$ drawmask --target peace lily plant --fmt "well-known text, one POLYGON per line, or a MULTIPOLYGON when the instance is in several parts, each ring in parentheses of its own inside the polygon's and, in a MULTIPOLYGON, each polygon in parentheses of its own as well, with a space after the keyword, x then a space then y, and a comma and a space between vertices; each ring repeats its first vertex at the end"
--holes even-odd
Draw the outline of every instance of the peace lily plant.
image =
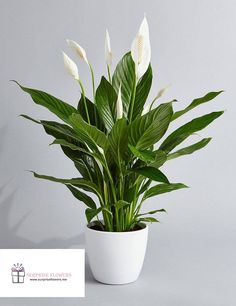
POLYGON ((64 153, 74 164, 81 176, 69 179, 57 178, 50 176, 34 173, 35 177, 63 184, 67 187, 74 197, 83 202, 87 207, 85 212, 89 224, 92 220, 94 226, 97 230, 109 232, 126 232, 140 229, 140 224, 159 221, 152 215, 166 211, 160 208, 149 212, 143 204, 146 200, 157 195, 188 187, 183 184, 170 181, 160 169, 166 162, 184 155, 190 154, 204 147, 210 142, 211 138, 204 138, 194 144, 175 149, 180 145, 190 136, 206 127, 217 118, 222 115, 223 111, 211 112, 188 122, 166 136, 168 129, 172 122, 196 107, 213 99, 223 91, 208 93, 202 97, 195 99, 185 108, 177 111, 172 110, 174 100, 163 103, 157 103, 159 98, 164 94, 165 89, 161 90, 155 98, 150 100, 148 96, 152 83, 151 52, 148 23, 145 17, 131 46, 131 52, 125 53, 112 73, 112 51, 108 30, 105 37, 105 59, 108 77, 102 76, 100 83, 96 89, 93 69, 85 51, 78 43, 72 40, 66 40, 69 46, 77 57, 86 63, 91 74, 93 94, 93 99, 89 99, 79 75, 77 65, 68 55, 63 52, 63 57, 65 68, 78 84, 81 94, 77 108, 45 92, 19 85, 21 89, 30 95, 35 103, 45 107, 60 119, 64 123, 45 120, 36 120, 26 115, 21 116, 43 126, 46 133, 54 137, 53 145, 59 145, 64 153), (97 200, 89 196, 86 192, 92 193, 96 196, 97 200), (102 217, 98 217, 101 212, 102 217))

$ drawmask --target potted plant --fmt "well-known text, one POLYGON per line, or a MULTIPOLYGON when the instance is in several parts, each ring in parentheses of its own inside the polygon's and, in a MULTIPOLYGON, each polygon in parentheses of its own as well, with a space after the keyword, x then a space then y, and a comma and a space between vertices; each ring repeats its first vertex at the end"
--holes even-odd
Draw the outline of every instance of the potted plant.
POLYGON ((166 136, 168 128, 173 121, 196 107, 213 99, 223 91, 208 93, 202 97, 195 99, 185 108, 177 111, 172 110, 175 100, 164 103, 156 103, 166 90, 161 90, 154 99, 146 103, 152 83, 151 53, 148 24, 145 17, 131 46, 131 52, 126 53, 119 62, 112 74, 111 67, 112 55, 109 35, 106 31, 105 48, 105 55, 108 78, 102 76, 99 86, 95 88, 94 72, 84 49, 73 40, 67 41, 72 50, 87 64, 91 74, 93 93, 93 102, 89 99, 85 92, 82 81, 79 76, 77 65, 63 52, 65 67, 73 78, 77 81, 81 91, 81 95, 77 108, 45 92, 19 85, 21 89, 30 95, 35 103, 45 107, 59 118, 64 123, 45 120, 36 120, 26 115, 21 116, 43 126, 45 132, 54 138, 53 145, 59 145, 64 153, 74 164, 81 176, 69 179, 64 179, 33 173, 35 177, 60 183, 66 186, 73 195, 87 206, 85 212, 88 224, 86 230, 87 249, 91 268, 95 278, 99 281, 110 284, 122 284, 132 282, 136 280, 141 270, 145 254, 148 232, 147 224, 159 221, 152 215, 165 212, 164 208, 151 211, 141 210, 144 201, 154 196, 188 187, 182 183, 170 182, 166 175, 160 170, 162 165, 172 159, 192 153, 206 146, 212 138, 204 138, 194 144, 175 149, 180 145, 190 136, 206 127, 217 118, 222 115, 223 111, 212 112, 192 120, 181 126, 173 132, 166 136), (96 196, 97 201, 86 193, 92 193, 96 196))

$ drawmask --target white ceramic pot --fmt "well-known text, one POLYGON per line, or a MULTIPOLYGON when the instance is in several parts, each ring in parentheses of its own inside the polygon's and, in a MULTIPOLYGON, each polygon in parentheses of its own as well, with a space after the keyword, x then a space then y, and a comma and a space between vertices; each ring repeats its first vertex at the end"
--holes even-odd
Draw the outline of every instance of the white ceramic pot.
POLYGON ((145 255, 148 235, 148 227, 143 224, 143 228, 139 230, 127 232, 106 232, 92 229, 88 224, 85 235, 86 239, 86 247, 90 266, 94 277, 97 281, 108 284, 124 284, 136 281, 141 271, 145 255))

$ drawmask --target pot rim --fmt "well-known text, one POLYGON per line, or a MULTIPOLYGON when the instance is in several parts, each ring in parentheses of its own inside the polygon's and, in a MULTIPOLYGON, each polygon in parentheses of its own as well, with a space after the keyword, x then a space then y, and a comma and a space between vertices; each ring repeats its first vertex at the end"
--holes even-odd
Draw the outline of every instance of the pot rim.
POLYGON ((138 230, 132 231, 121 231, 117 232, 111 231, 113 232, 106 231, 102 231, 90 228, 89 225, 90 227, 93 223, 94 222, 89 222, 91 223, 86 224, 86 230, 88 230, 94 232, 101 233, 99 234, 111 235, 116 234, 114 235, 122 234, 131 235, 136 234, 140 232, 142 232, 146 230, 148 230, 148 225, 144 223, 140 223, 142 226, 142 228, 138 230))

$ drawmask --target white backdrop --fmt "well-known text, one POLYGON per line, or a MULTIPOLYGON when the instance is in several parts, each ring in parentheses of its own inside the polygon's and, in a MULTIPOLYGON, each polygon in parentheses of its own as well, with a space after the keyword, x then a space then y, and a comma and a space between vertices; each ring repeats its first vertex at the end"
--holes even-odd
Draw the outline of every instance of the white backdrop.
MULTIPOLYGON (((236 2, 232 0, 215 0, 195 1, 191 0, 141 1, 50 0, 46 1, 0 0, 0 68, 1 100, 0 123, 0 247, 30 248, 53 247, 64 248, 75 247, 83 244, 82 234, 85 223, 83 203, 78 203, 63 186, 34 179, 27 169, 60 177, 72 177, 77 175, 72 163, 64 156, 59 147, 47 145, 53 140, 40 127, 17 116, 22 112, 38 119, 56 119, 46 110, 36 105, 10 80, 15 79, 26 86, 42 89, 76 106, 79 90, 77 85, 64 71, 61 52, 63 50, 72 56, 65 39, 71 38, 77 41, 85 48, 96 73, 96 81, 98 85, 100 75, 106 72, 104 61, 104 42, 105 28, 109 29, 115 63, 129 48, 145 12, 149 21, 154 81, 150 99, 164 86, 171 84, 169 92, 161 101, 177 98, 176 109, 181 109, 194 99, 210 91, 225 90, 217 99, 187 114, 177 121, 174 126, 178 126, 194 117, 215 110, 226 110, 225 114, 199 134, 203 136, 212 136, 213 140, 206 148, 192 155, 168 162, 163 169, 171 181, 187 183, 191 188, 161 196, 146 203, 147 208, 166 208, 168 213, 160 217, 161 224, 152 225, 148 252, 142 276, 138 283, 128 287, 110 288, 96 284, 89 278, 87 291, 88 297, 82 302, 91 305, 137 305, 148 301, 149 305, 200 305, 215 305, 234 306, 236 299, 233 286, 236 282, 235 257, 235 246, 236 238, 235 215, 235 128, 236 102, 235 98, 236 44, 235 34, 236 22, 236 2)), ((83 63, 79 62, 79 73, 91 94, 89 71, 83 63)), ((76 305, 76 300, 62 301, 44 300, 45 305, 76 305)), ((33 302, 19 300, 11 305, 29 305, 33 302)), ((10 300, 0 303, 0 305, 10 305, 10 300)))

